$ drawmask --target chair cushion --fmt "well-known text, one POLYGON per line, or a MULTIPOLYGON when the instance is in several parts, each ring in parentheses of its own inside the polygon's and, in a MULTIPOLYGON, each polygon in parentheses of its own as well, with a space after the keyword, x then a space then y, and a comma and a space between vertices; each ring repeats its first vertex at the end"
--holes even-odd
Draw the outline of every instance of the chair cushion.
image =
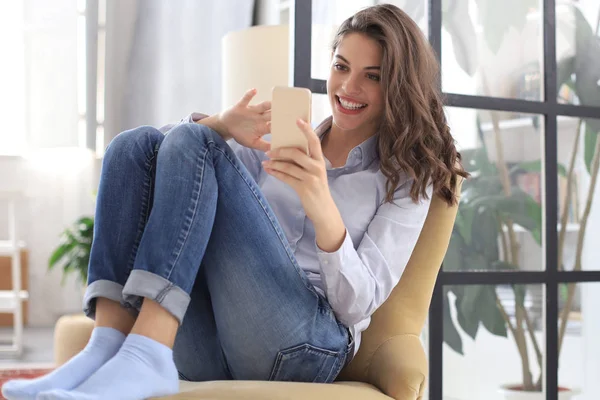
POLYGON ((231 400, 235 399, 244 400, 307 400, 330 400, 334 399, 355 400, 394 400, 385 395, 373 386, 365 383, 351 382, 338 382, 331 384, 284 382, 250 381, 222 381, 200 382, 181 382, 180 386, 181 392, 177 395, 159 398, 163 400, 169 399, 192 400, 200 399, 223 400, 231 400))

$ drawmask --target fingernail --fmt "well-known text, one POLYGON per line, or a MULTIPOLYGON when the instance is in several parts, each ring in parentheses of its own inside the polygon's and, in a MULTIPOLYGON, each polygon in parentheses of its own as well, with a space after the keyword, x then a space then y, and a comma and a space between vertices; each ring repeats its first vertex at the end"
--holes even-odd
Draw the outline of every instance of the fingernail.
POLYGON ((271 155, 271 151, 267 151, 265 154, 270 157, 271 155))

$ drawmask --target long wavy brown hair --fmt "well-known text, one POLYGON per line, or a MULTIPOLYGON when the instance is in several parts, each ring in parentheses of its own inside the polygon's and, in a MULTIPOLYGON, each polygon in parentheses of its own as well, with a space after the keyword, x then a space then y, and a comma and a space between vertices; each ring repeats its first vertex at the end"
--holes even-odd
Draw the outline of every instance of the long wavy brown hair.
POLYGON ((411 199, 416 202, 420 197, 427 198, 426 189, 429 184, 433 184, 433 195, 442 197, 449 206, 457 203, 456 187, 459 177, 468 177, 460 163, 460 155, 457 151, 444 113, 439 81, 439 64, 433 50, 417 25, 405 12, 393 5, 383 4, 361 10, 343 22, 339 28, 332 43, 332 52, 336 50, 344 36, 351 33, 362 33, 378 42, 382 49, 381 81, 384 97, 384 114, 379 128, 378 149, 381 170, 386 178, 386 202, 392 202, 393 195, 399 183, 402 172, 414 179, 410 192, 411 199))

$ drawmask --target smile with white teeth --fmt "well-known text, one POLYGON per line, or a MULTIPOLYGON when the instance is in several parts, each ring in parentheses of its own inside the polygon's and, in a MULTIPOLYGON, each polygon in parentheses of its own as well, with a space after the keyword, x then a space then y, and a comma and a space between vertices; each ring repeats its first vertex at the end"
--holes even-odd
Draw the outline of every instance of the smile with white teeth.
POLYGON ((358 103, 350 102, 343 99, 338 96, 338 99, 343 108, 350 110, 355 110, 366 107, 366 104, 362 104, 358 103))

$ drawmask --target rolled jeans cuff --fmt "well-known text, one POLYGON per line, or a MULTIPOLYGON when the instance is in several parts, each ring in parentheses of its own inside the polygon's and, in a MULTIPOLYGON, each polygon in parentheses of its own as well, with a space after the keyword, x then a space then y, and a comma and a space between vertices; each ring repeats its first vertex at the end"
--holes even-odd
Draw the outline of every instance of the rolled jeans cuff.
POLYGON ((166 279, 156 274, 144 270, 134 269, 128 278, 122 292, 122 298, 127 308, 132 308, 139 313, 144 297, 148 298, 158 303, 178 320, 180 325, 190 302, 190 297, 185 291, 166 279))
MULTIPOLYGON (((123 301, 123 286, 115 282, 108 280, 98 280, 88 285, 88 286, 85 292, 83 300, 83 311, 90 319, 95 319, 96 309, 96 298, 101 297, 114 301, 124 306, 123 301)), ((127 309, 133 316, 137 315, 133 310, 127 309)))

